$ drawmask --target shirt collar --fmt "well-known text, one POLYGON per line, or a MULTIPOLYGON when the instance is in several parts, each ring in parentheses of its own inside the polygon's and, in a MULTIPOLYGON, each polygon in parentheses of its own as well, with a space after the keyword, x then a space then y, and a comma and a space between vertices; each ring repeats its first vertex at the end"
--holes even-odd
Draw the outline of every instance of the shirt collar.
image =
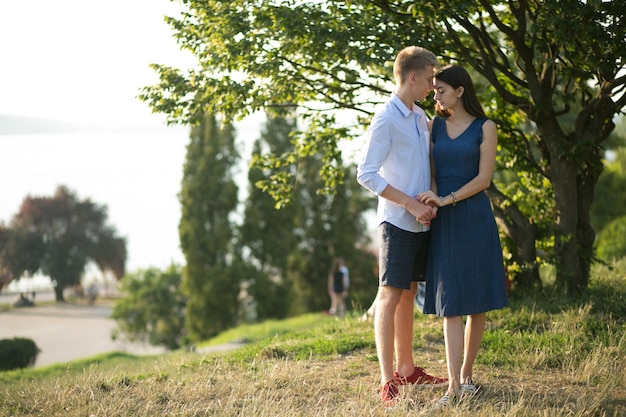
POLYGON ((406 106, 395 92, 391 92, 391 101, 400 111, 403 115, 405 117, 409 116, 410 114, 414 113, 414 110, 415 104, 412 104, 411 110, 410 108, 409 110, 406 106))

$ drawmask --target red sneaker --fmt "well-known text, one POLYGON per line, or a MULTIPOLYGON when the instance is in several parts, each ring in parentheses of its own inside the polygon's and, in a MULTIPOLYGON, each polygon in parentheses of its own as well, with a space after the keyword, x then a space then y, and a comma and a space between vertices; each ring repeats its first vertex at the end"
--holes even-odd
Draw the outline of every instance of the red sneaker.
POLYGON ((414 371, 410 376, 401 376, 396 372, 394 372, 394 376, 398 381, 399 385, 414 384, 418 384, 436 386, 440 386, 444 385, 448 383, 448 378, 440 377, 436 377, 428 374, 420 367, 415 366, 414 371))
POLYGON ((398 403, 399 399, 399 391, 398 387, 399 381, 394 379, 388 381, 380 387, 380 392, 381 398, 383 402, 386 407, 390 407, 394 406, 398 403))

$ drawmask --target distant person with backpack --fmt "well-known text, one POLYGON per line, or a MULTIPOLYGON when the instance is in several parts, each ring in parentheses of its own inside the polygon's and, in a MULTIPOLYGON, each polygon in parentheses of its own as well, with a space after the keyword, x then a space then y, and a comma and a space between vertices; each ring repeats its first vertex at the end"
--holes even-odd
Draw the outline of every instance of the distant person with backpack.
POLYGON ((342 258, 336 258, 333 262, 328 278, 328 288, 331 301, 331 307, 328 314, 335 315, 341 318, 345 317, 347 292, 349 287, 349 271, 342 258))

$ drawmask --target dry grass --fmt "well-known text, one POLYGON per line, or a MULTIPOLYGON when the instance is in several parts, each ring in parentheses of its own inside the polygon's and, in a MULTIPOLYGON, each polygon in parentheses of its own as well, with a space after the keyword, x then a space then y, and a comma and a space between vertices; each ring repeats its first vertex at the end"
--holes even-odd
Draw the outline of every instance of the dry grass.
MULTIPOLYGON (((477 380, 482 384, 482 394, 472 401, 442 412, 433 410, 432 401, 444 394, 445 388, 406 387, 403 391, 401 404, 390 411, 382 406, 377 394, 378 366, 370 350, 330 359, 258 359, 247 363, 232 360, 228 354, 205 356, 191 354, 164 356, 130 374, 122 367, 111 369, 106 364, 92 365, 79 372, 71 366, 63 374, 42 379, 17 381, 1 389, 1 416, 317 416, 403 416, 408 414, 421 416, 438 415, 473 416, 620 416, 626 415, 626 392, 623 371, 626 367, 623 339, 620 346, 612 349, 598 348, 578 365, 566 365, 559 369, 503 369, 482 365, 476 367, 477 380)), ((416 358, 430 371, 443 375, 445 364, 440 360, 442 347, 416 354, 416 358)))
MULTIPOLYGON (((335 321, 321 318, 318 328, 290 332, 268 339, 261 339, 234 352, 210 354, 192 353, 174 353, 156 358, 129 358, 69 364, 62 369, 0 374, 0 416, 252 416, 435 416, 475 416, 616 417, 626 415, 626 342, 624 317, 625 269, 610 272, 611 279, 602 285, 596 285, 580 300, 549 299, 542 304, 536 299, 513 300, 511 308, 489 316, 489 328, 475 368, 475 381, 482 385, 481 394, 472 400, 442 411, 433 409, 432 403, 446 392, 444 388, 404 387, 400 404, 392 409, 385 409, 378 397, 378 370, 371 330, 372 324, 354 319, 335 321)), ((441 339, 441 322, 431 317, 416 316, 415 357, 418 364, 435 374, 445 375, 444 348, 441 339)))
MULTIPOLYGON (((445 388, 406 387, 402 393, 403 402, 391 411, 382 407, 377 395, 377 363, 371 360, 369 351, 328 360, 302 360, 268 359, 247 363, 233 362, 221 355, 200 359, 187 355, 176 359, 164 357, 154 362, 152 369, 133 375, 126 374, 122 369, 109 370, 103 365, 91 366, 82 374, 71 373, 40 381, 25 381, 14 385, 12 389, 2 389, 2 394, 12 396, 3 400, 1 415, 10 416, 307 416, 397 416, 405 415, 514 416, 621 416, 626 413, 626 392, 622 373, 626 364, 623 359, 598 350, 578 367, 546 371, 503 370, 480 366, 479 375, 483 386, 481 395, 470 403, 459 405, 444 412, 432 410, 432 401, 442 395, 445 388), (590 383, 589 379, 598 379, 597 383, 590 383)), ((431 359, 423 361, 431 371, 442 373, 444 365, 431 359)))

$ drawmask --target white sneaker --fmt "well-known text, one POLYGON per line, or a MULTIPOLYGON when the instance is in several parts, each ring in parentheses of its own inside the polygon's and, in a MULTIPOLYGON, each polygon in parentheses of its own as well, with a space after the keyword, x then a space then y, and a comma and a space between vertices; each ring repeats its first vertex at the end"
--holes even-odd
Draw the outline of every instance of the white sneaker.
POLYGON ((457 395, 446 393, 445 395, 435 402, 434 406, 435 407, 433 408, 438 410, 450 407, 456 405, 459 400, 460 397, 457 395))
POLYGON ((469 380, 468 383, 461 384, 460 387, 459 395, 460 399, 469 398, 475 395, 480 389, 480 387, 474 384, 472 380, 469 380))

